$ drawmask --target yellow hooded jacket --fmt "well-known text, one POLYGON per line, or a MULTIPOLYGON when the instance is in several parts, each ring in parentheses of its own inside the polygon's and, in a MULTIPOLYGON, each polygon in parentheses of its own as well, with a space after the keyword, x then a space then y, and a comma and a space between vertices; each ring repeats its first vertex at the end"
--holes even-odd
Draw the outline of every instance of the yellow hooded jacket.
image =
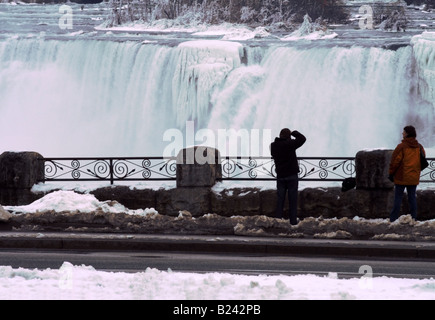
POLYGON ((394 183, 398 185, 413 186, 419 184, 420 180, 421 171, 420 156, 420 147, 423 152, 425 156, 426 155, 425 151, 422 145, 419 144, 416 138, 412 137, 407 137, 397 146, 392 155, 389 170, 389 174, 394 176, 394 183))

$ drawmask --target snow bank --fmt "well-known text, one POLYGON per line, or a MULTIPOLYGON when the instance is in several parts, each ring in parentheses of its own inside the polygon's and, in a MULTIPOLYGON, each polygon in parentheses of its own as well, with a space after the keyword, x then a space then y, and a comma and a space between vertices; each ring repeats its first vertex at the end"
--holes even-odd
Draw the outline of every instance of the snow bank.
POLYGON ((198 24, 188 24, 190 25, 177 24, 170 20, 163 19, 150 23, 142 23, 138 22, 125 24, 121 26, 111 27, 106 28, 103 24, 95 28, 96 30, 103 31, 112 31, 132 33, 143 32, 179 33, 189 33, 195 37, 215 37, 224 40, 228 40, 241 41, 271 37, 274 37, 267 31, 265 27, 250 28, 245 25, 229 23, 222 23, 218 25, 198 24))
POLYGON ((127 23, 120 26, 112 27, 106 27, 104 23, 94 29, 101 31, 113 31, 131 33, 145 32, 174 33, 189 33, 195 37, 214 37, 229 41, 245 41, 259 39, 276 39, 284 41, 333 39, 339 35, 332 32, 325 27, 315 22, 313 23, 309 17, 305 16, 304 20, 299 29, 287 36, 281 39, 270 32, 267 27, 261 27, 251 28, 244 24, 224 23, 217 25, 209 25, 204 23, 182 24, 177 23, 172 20, 163 19, 149 23, 137 22, 127 23))
POLYGON ((79 194, 73 191, 56 191, 47 195, 29 205, 23 206, 5 206, 4 209, 14 213, 33 213, 49 211, 60 212, 74 212, 89 213, 98 211, 105 213, 120 213, 144 215, 158 213, 153 208, 149 208, 142 210, 129 210, 124 206, 115 201, 106 201, 102 202, 97 200, 95 196, 90 194, 79 194))
POLYGON ((332 39, 338 36, 338 33, 333 33, 325 27, 316 22, 313 23, 311 19, 308 15, 304 15, 304 20, 300 28, 289 35, 280 39, 283 41, 287 41, 310 40, 319 40, 332 39))
POLYGON ((193 25, 189 25, 177 24, 173 20, 165 19, 161 19, 150 23, 139 22, 141 21, 126 23, 119 26, 107 27, 107 23, 105 22, 95 28, 95 30, 104 31, 115 31, 136 33, 139 32, 156 32, 167 33, 184 32, 191 33, 196 32, 203 29, 203 27, 193 25))
MULTIPOLYGON (((94 29, 101 31, 112 31, 132 33, 143 32, 178 33, 189 33, 193 36, 198 37, 220 37, 221 40, 242 41, 267 38, 280 39, 270 33, 266 27, 258 27, 254 29, 242 24, 222 23, 218 25, 198 24, 179 24, 172 20, 162 19, 151 23, 136 22, 128 23, 121 26, 111 27, 106 27, 104 23, 94 29)), ((291 34, 281 39, 283 41, 311 40, 328 39, 332 39, 338 36, 337 33, 332 33, 325 27, 320 26, 318 23, 311 21, 310 17, 306 15, 300 28, 291 34)))
POLYGON ((255 39, 271 38, 275 38, 277 37, 271 35, 271 33, 269 33, 265 27, 258 27, 254 30, 248 29, 237 30, 234 32, 228 33, 224 35, 222 39, 224 40, 243 41, 255 39))
POLYGON ((382 300, 386 299, 397 300, 405 299, 428 300, 435 300, 435 279, 401 279, 385 277, 338 279, 336 274, 332 273, 327 276, 305 275, 286 276, 282 275, 271 276, 263 275, 252 276, 221 273, 208 273, 204 274, 182 273, 147 268, 144 272, 137 273, 111 272, 96 271, 92 266, 75 266, 65 261, 59 269, 33 270, 20 268, 16 269, 9 266, 0 266, 0 299, 23 300, 33 299, 42 300, 137 300, 275 300, 315 299, 338 300, 382 300))
POLYGON ((389 219, 366 219, 358 217, 325 219, 321 216, 304 218, 297 226, 291 226, 287 220, 274 218, 261 215, 224 217, 213 213, 207 213, 199 217, 193 217, 191 213, 185 210, 175 217, 160 214, 153 208, 131 210, 115 201, 98 201, 93 195, 76 193, 72 191, 58 191, 49 194, 27 206, 8 206, 3 208, 12 213, 6 220, 19 230, 65 230, 79 232, 121 232, 142 233, 224 235, 256 236, 298 238, 396 240, 419 241, 435 241, 435 220, 423 221, 414 221, 409 215, 400 217, 396 222, 390 224, 389 219))
POLYGON ((194 36, 199 36, 203 37, 212 36, 222 36, 221 40, 243 41, 255 39, 270 38, 268 37, 275 38, 265 27, 258 27, 254 29, 248 27, 243 25, 225 23, 220 25, 214 26, 210 26, 206 27, 204 31, 199 31, 192 34, 194 36))

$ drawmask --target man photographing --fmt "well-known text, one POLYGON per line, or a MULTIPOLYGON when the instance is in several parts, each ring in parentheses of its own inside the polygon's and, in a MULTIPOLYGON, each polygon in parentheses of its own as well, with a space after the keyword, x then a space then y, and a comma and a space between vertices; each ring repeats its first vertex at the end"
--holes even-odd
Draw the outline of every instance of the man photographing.
POLYGON ((299 166, 296 154, 296 149, 300 148, 306 141, 306 137, 297 131, 292 131, 287 128, 281 130, 280 134, 271 145, 271 155, 274 160, 277 177, 277 197, 276 218, 283 218, 283 211, 286 195, 288 192, 289 204, 289 217, 291 225, 297 225, 298 188, 299 180, 298 176, 299 172, 299 166))

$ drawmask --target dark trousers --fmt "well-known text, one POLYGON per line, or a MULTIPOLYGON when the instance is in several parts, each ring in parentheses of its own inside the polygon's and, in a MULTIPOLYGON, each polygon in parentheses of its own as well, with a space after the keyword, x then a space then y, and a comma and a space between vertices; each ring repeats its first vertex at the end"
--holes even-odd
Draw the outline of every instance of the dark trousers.
POLYGON ((299 182, 298 175, 293 175, 288 177, 284 178, 277 179, 277 197, 276 218, 283 218, 283 212, 286 196, 288 192, 289 208, 289 218, 292 225, 297 225, 297 216, 298 194, 298 186, 299 182))
POLYGON ((400 212, 402 201, 403 196, 405 188, 406 188, 408 197, 408 201, 409 205, 410 213, 413 219, 417 219, 417 211, 416 190, 417 186, 413 186, 395 185, 395 191, 394 206, 392 211, 391 212, 390 217, 390 221, 393 222, 398 219, 400 212))

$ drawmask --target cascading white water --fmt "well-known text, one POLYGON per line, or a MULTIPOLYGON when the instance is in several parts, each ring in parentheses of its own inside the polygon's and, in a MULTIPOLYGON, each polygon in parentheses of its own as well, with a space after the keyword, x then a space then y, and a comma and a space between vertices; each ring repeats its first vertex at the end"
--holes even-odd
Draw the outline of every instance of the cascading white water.
POLYGON ((0 111, 2 115, 0 122, 1 135, 11 137, 2 141, 2 149, 13 149, 35 150, 47 155, 88 155, 125 156, 143 154, 153 155, 156 136, 162 136, 165 129, 174 125, 171 95, 171 85, 175 67, 174 50, 168 47, 151 45, 143 46, 134 42, 90 41, 71 41, 17 40, 4 43, 0 50, 0 111))
MULTIPOLYGON (((420 129, 432 128, 433 108, 415 93, 418 82, 415 71, 412 47, 401 48, 397 51, 390 51, 377 48, 354 47, 350 48, 322 48, 302 49, 283 47, 269 51, 262 64, 263 80, 249 85, 249 89, 239 92, 240 85, 230 81, 240 81, 235 75, 236 80, 229 77, 226 85, 218 97, 211 122, 216 122, 218 127, 226 125, 236 127, 271 128, 276 135, 282 127, 299 130, 307 136, 308 142, 300 152, 306 155, 354 155, 360 150, 367 148, 393 148, 399 140, 401 131, 407 123, 418 123, 420 129), (234 96, 247 95, 237 106, 234 105, 234 96)), ((260 71, 253 67, 245 68, 246 83, 258 79, 260 71)), ((433 144, 433 138, 426 136, 422 139, 433 144)))
POLYGON ((240 67, 241 63, 241 56, 243 53, 243 46, 238 43, 215 41, 190 41, 180 44, 178 48, 177 67, 174 74, 173 83, 173 104, 177 117, 177 127, 184 127, 186 120, 191 120, 196 121, 200 124, 204 124, 204 120, 208 119, 210 104, 211 94, 225 79, 232 70, 240 67))
MULTIPOLYGON (((301 150, 301 156, 352 156, 361 149, 385 147, 392 148, 399 142, 402 128, 411 123, 418 125, 423 143, 434 145, 433 131, 434 107, 428 99, 430 94, 420 94, 419 57, 424 52, 407 47, 392 51, 376 48, 353 47, 349 48, 336 47, 300 48, 292 47, 250 48, 234 42, 212 41, 185 42, 175 47, 165 45, 93 40, 56 40, 13 38, 0 42, 0 150, 35 150, 46 156, 160 156, 168 142, 163 140, 164 131, 173 128, 183 130, 187 120, 195 121, 196 128, 226 129, 271 130, 273 136, 283 127, 300 130, 310 139, 301 150), (248 56, 248 64, 242 63, 248 56)), ((434 90, 433 79, 428 78, 426 85, 434 90)))
POLYGON ((420 93, 427 101, 431 101, 435 109, 435 33, 424 32, 421 36, 415 36, 412 40, 414 50, 416 59, 418 64, 418 71, 420 87, 420 93))
POLYGON ((2 150, 36 150, 44 155, 77 156, 95 155, 100 156, 160 156, 167 143, 163 139, 164 132, 172 128, 183 130, 188 120, 195 121, 202 126, 207 123, 211 96, 232 70, 240 67, 243 48, 242 44, 214 41, 181 43, 178 47, 143 44, 135 42, 93 41, 63 41, 36 39, 12 39, 0 44, 0 133, 11 138, 2 141, 2 150))

